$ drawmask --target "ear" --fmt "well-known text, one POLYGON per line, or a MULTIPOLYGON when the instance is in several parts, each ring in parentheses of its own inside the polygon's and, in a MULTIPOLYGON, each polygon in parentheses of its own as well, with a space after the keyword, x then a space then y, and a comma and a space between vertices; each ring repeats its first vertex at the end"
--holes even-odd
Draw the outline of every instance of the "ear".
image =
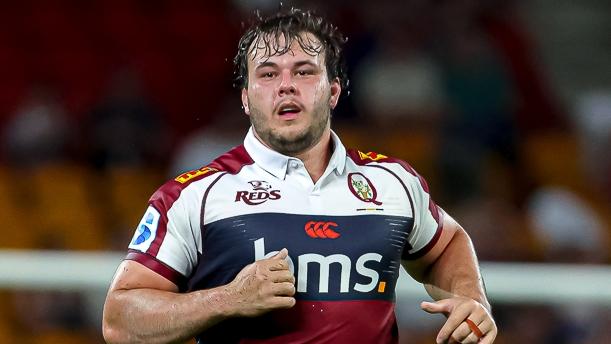
POLYGON ((248 92, 246 88, 242 88, 241 95, 242 106, 246 115, 250 115, 250 111, 248 103, 248 92))
POLYGON ((336 107, 341 93, 341 86, 340 82, 338 78, 335 78, 331 83, 330 88, 331 94, 329 102, 330 108, 333 109, 336 107))

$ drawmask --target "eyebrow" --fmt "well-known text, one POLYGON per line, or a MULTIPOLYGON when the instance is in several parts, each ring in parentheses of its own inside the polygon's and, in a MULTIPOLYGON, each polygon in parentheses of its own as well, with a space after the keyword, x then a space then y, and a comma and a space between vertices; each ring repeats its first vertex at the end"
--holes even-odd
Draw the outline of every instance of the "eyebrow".
MULTIPOLYGON (((277 68, 278 66, 276 63, 268 61, 263 61, 256 66, 255 69, 256 70, 267 67, 277 68)), ((301 60, 296 62, 295 61, 294 67, 300 67, 305 65, 315 67, 319 68, 318 67, 318 65, 313 62, 309 60, 301 60)))

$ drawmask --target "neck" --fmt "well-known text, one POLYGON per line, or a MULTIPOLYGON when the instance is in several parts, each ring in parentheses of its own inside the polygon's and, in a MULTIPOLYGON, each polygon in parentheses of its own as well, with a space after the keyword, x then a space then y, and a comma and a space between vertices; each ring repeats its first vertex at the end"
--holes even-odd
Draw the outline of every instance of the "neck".
POLYGON ((294 156, 299 159, 304 163, 305 167, 313 181, 315 184, 320 179, 327 167, 332 154, 332 142, 330 129, 326 129, 320 139, 314 146, 303 152, 294 156))
MULTIPOLYGON (((300 153, 294 155, 293 157, 300 159, 303 163, 314 183, 318 181, 326 169, 330 160, 332 153, 332 148, 330 125, 327 123, 327 127, 324 131, 319 141, 315 145, 300 153)), ((255 136, 262 144, 271 149, 273 149, 261 139, 255 130, 253 130, 255 136)))

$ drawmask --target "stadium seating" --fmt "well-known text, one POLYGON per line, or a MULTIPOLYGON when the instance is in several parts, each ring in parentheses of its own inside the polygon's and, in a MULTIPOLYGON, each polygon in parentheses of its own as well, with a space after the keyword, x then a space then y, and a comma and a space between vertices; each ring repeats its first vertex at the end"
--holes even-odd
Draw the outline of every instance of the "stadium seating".
POLYGON ((586 186, 586 182, 583 171, 581 169, 581 163, 576 138, 571 135, 563 133, 549 133, 542 135, 534 135, 526 139, 523 144, 523 155, 530 172, 537 182, 548 184, 565 186, 577 191, 585 192, 586 186))
POLYGON ((90 176, 85 168, 72 165, 57 164, 38 167, 27 177, 32 191, 32 198, 31 215, 33 222, 30 228, 40 240, 38 247, 58 249, 103 249, 107 247, 106 237, 104 231, 103 223, 96 215, 97 208, 96 195, 92 192, 90 176))
POLYGON ((27 183, 22 175, 18 174, 7 168, 0 168, 0 218, 3 226, 2 235, 0 241, 0 248, 9 248, 13 249, 20 248, 31 248, 36 247, 35 234, 28 229, 31 227, 31 211, 26 189, 27 183))
POLYGON ((109 203, 113 208, 112 212, 115 214, 117 223, 123 228, 129 231, 130 236, 143 215, 146 208, 148 199, 163 182, 163 176, 157 171, 152 171, 144 169, 119 167, 109 171, 106 178, 109 194, 109 203))

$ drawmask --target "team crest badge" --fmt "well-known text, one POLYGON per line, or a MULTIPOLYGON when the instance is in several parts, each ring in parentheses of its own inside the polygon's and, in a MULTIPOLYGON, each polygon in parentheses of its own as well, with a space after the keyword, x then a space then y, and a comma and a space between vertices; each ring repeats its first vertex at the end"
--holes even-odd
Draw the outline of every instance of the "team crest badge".
POLYGON ((364 202, 371 203, 378 205, 382 205, 383 202, 377 201, 377 192, 374 186, 371 182, 366 176, 361 173, 350 173, 348 176, 348 186, 351 192, 359 199, 364 202))

